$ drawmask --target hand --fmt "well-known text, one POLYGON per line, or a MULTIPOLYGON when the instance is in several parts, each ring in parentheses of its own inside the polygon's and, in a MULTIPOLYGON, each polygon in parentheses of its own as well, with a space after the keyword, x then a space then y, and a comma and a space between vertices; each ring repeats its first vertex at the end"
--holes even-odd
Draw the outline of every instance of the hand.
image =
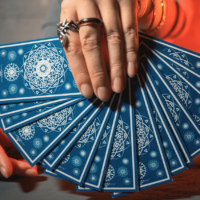
POLYGON ((33 177, 37 176, 38 172, 37 173, 37 168, 36 166, 32 167, 24 160, 16 160, 12 158, 9 158, 5 152, 4 149, 11 147, 13 147, 13 145, 6 135, 2 133, 4 132, 2 130, 0 127, 0 177, 2 176, 5 178, 7 178, 11 176, 12 175, 16 175, 33 177))
POLYGON ((61 7, 61 15, 60 19, 62 23, 66 19, 68 21, 73 20, 74 22, 79 21, 84 18, 99 18, 103 20, 104 24, 103 31, 99 24, 86 25, 79 28, 79 33, 70 31, 68 35, 68 41, 64 49, 73 75, 77 85, 80 91, 85 97, 90 98, 94 94, 103 101, 108 101, 112 91, 119 93, 122 92, 125 87, 126 81, 126 72, 131 78, 136 74, 138 67, 137 61, 138 39, 137 10, 137 0, 63 0, 61 7), (106 57, 108 58, 106 64, 106 57))

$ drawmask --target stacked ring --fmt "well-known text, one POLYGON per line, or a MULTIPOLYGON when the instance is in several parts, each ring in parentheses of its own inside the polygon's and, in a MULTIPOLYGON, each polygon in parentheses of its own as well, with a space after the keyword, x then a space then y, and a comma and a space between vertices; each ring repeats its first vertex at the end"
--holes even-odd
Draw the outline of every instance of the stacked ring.
POLYGON ((78 33, 79 29, 76 23, 72 20, 68 22, 67 21, 65 18, 64 22, 61 22, 57 24, 57 32, 59 39, 60 42, 63 47, 64 47, 67 41, 67 38, 66 33, 67 35, 69 30, 70 30, 74 32, 75 31, 77 31, 78 33))
POLYGON ((81 20, 80 20, 77 25, 80 29, 81 26, 92 24, 94 23, 99 24, 102 26, 103 26, 103 21, 101 19, 95 18, 85 18, 81 20))
POLYGON ((68 23, 66 19, 65 18, 64 22, 61 22, 57 24, 57 32, 59 39, 60 42, 63 47, 65 47, 66 43, 68 39, 66 35, 66 33, 67 35, 69 30, 70 30, 74 32, 74 31, 79 32, 79 28, 82 26, 92 24, 94 23, 99 24, 102 26, 103 26, 103 21, 101 19, 95 18, 85 18, 81 20, 80 21, 75 23, 73 20, 69 21, 68 23))

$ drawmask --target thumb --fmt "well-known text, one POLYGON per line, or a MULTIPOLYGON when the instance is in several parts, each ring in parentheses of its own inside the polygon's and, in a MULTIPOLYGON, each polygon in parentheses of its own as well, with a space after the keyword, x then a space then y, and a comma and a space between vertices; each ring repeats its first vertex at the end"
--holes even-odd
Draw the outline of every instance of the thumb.
POLYGON ((10 177, 12 175, 13 169, 11 162, 5 152, 1 145, 0 146, 0 175, 1 175, 6 178, 10 177))

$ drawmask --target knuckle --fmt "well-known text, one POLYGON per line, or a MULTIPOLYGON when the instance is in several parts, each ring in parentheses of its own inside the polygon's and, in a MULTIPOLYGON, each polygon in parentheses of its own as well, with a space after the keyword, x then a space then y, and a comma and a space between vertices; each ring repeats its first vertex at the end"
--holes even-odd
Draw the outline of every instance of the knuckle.
POLYGON ((111 30, 110 30, 107 35, 107 38, 108 42, 114 44, 118 44, 122 42, 121 34, 117 31, 111 30))
POLYGON ((105 75, 103 71, 97 71, 93 73, 90 75, 92 81, 95 81, 93 80, 103 83, 105 82, 105 75))
POLYGON ((123 71, 123 67, 122 62, 118 61, 120 62, 114 63, 112 64, 111 69, 112 73, 115 72, 113 73, 121 74, 123 71))
POLYGON ((82 49, 86 52, 94 51, 95 50, 100 49, 101 43, 100 45, 100 40, 94 35, 96 34, 94 34, 89 31, 84 35, 84 36, 82 40, 82 49))
POLYGON ((124 31, 124 33, 125 37, 130 38, 134 38, 138 35, 137 34, 136 30, 132 27, 128 28, 124 31))
POLYGON ((71 42, 68 42, 68 43, 65 48, 66 55, 67 53, 68 55, 69 56, 73 56, 79 53, 80 51, 79 45, 75 43, 71 42))

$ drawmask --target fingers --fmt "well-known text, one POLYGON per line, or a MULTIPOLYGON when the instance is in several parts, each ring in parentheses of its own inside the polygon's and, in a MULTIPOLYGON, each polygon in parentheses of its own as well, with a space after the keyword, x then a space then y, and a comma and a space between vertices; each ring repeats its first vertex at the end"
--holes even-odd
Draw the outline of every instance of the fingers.
POLYGON ((16 160, 12 158, 10 158, 11 164, 12 162, 13 170, 13 175, 26 176, 30 177, 34 177, 38 175, 37 168, 36 164, 34 167, 32 167, 24 160, 16 160))
MULTIPOLYGON (((89 25, 80 27, 79 32, 81 43, 83 53, 87 67, 95 94, 103 101, 107 101, 110 98, 111 92, 110 82, 109 79, 105 64, 103 53, 102 40, 102 27, 99 26, 99 24, 91 24, 93 25, 89 25)), ((80 20, 86 18, 99 18, 99 12, 97 6, 94 2, 95 1, 86 0, 82 0, 84 1, 80 1, 77 10, 78 19, 80 20)))
POLYGON ((5 135, 0 127, 0 146, 1 144, 3 148, 9 147, 13 147, 14 145, 13 144, 9 139, 6 134, 5 135))
MULTIPOLYGON (((91 98, 93 94, 92 84, 91 83, 87 68, 82 50, 81 43, 80 44, 79 34, 76 32, 69 31, 69 34, 67 35, 68 39, 68 43, 66 45, 64 49, 73 75, 76 82, 78 88, 83 95, 87 98, 91 98)), ((65 19, 69 20, 67 21, 74 20, 75 23, 78 20, 75 7, 70 1, 64 1, 62 2, 61 17, 61 23, 65 19)))
POLYGON ((13 169, 12 164, 5 152, 3 148, 2 147, 1 145, 0 148, 0 175, 1 175, 5 178, 7 178, 11 176, 13 172, 13 169))
POLYGON ((126 64, 127 68, 127 72, 130 77, 132 77, 137 73, 138 67, 138 58, 137 54, 138 48, 138 34, 137 15, 137 1, 135 0, 118 0, 120 8, 121 17, 123 33, 124 33, 125 44, 126 64))
POLYGON ((100 1, 99 5, 103 21, 104 21, 105 32, 105 36, 107 41, 108 53, 109 57, 110 71, 111 86, 113 91, 118 92, 116 93, 122 92, 125 87, 126 74, 124 50, 123 38, 120 19, 119 12, 118 4, 117 1, 100 1))

